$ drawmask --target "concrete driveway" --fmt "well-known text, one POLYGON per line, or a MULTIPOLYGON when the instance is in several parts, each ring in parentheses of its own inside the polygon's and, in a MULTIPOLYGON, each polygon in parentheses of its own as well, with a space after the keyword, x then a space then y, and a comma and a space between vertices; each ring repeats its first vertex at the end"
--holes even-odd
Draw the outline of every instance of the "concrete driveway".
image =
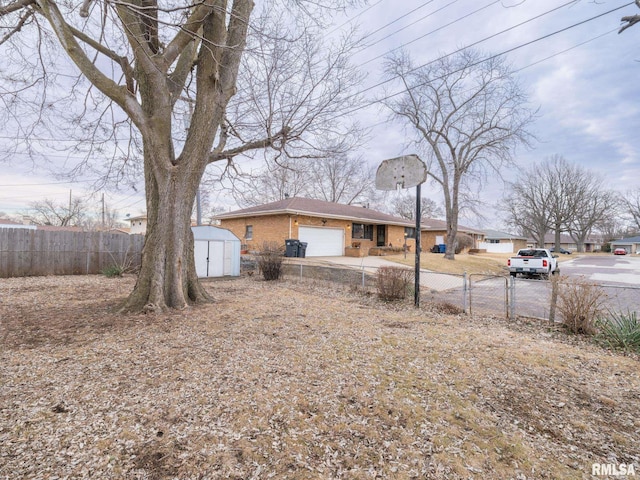
POLYGON ((560 266, 562 275, 578 276, 582 276, 595 283, 603 284, 640 286, 640 255, 634 255, 616 256, 612 255, 580 255, 573 259, 567 261, 563 261, 560 266))
MULTIPOLYGON (((311 262, 317 262, 323 264, 333 265, 360 270, 364 270, 369 273, 375 274, 380 267, 387 266, 397 267, 404 265, 387 260, 382 256, 350 257, 343 256, 337 257, 331 257, 310 257, 304 260, 311 262)), ((455 288, 461 288, 463 285, 463 278, 459 275, 452 275, 434 272, 424 269, 420 269, 420 285, 435 291, 443 291, 455 288)))

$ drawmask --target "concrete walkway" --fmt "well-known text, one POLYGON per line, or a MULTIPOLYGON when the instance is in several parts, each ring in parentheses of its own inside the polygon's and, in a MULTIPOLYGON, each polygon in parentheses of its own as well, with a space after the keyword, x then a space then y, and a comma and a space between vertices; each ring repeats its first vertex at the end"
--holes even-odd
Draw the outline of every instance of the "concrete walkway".
MULTIPOLYGON (((368 273, 375 274, 380 267, 387 266, 395 267, 402 266, 409 268, 414 268, 388 260, 381 256, 351 257, 344 256, 340 257, 330 257, 311 257, 303 259, 296 258, 288 260, 309 264, 324 265, 329 266, 333 265, 360 270, 364 270, 368 273)), ((439 273, 424 269, 420 269, 420 285, 429 289, 438 291, 442 291, 454 288, 460 288, 464 285, 462 276, 439 273)))

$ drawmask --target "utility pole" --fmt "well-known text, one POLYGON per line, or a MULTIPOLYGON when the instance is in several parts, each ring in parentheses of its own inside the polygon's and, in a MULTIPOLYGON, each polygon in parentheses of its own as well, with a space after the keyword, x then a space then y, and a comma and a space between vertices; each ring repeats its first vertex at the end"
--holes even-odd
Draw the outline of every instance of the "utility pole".
POLYGON ((104 193, 102 193, 102 197, 101 201, 102 205, 102 228, 104 231, 105 227, 105 206, 104 193))

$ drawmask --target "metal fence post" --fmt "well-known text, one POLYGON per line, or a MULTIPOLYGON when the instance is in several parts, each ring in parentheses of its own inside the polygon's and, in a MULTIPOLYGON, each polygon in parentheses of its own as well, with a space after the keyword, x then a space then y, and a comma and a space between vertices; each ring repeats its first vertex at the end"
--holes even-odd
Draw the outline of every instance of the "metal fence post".
POLYGON ((303 278, 303 265, 304 264, 300 263, 300 280, 304 279, 303 278))
POLYGON ((469 312, 471 311, 467 312, 467 287, 468 289, 467 282, 467 274, 466 270, 463 274, 463 280, 462 297, 463 295, 462 301, 463 309, 463 313, 471 313, 469 312))
POLYGON ((512 276, 510 276, 510 285, 509 283, 510 291, 510 297, 509 301, 510 313, 510 317, 513 321, 515 319, 515 315, 516 293, 516 278, 512 276))

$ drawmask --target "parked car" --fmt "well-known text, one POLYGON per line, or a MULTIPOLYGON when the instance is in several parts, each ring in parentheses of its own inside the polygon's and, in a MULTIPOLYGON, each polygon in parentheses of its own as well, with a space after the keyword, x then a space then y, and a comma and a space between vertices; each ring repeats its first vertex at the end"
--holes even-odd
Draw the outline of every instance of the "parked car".
MULTIPOLYGON (((571 254, 572 252, 561 247, 559 251, 562 254, 571 254)), ((552 253, 555 252, 555 247, 552 247, 550 250, 552 253)))
POLYGON ((616 248, 613 253, 615 254, 613 255, 626 255, 627 253, 626 249, 622 248, 616 248))

